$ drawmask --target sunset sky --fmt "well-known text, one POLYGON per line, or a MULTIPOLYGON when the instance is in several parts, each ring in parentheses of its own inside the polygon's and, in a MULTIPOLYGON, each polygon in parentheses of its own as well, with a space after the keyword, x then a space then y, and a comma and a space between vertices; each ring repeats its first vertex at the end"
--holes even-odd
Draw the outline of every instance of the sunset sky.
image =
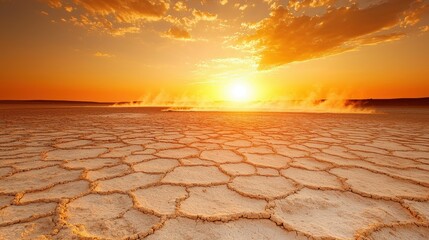
POLYGON ((421 0, 237 0, 17 0, 0 0, 0 100, 9 99, 83 100, 96 101, 130 101, 152 96, 203 98, 214 100, 228 100, 228 91, 239 85, 251 87, 252 100, 289 99, 304 98, 312 94, 324 97, 332 93, 349 98, 378 98, 429 97, 429 1, 421 0))

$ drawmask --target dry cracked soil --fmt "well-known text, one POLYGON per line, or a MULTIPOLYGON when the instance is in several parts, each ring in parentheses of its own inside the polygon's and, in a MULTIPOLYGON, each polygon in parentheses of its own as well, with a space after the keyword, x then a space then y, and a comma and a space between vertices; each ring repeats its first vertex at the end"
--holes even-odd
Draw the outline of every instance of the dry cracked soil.
POLYGON ((354 114, 162 112, 157 110, 126 108, 79 108, 0 109, 0 239, 263 239, 429 239, 429 113, 354 114))

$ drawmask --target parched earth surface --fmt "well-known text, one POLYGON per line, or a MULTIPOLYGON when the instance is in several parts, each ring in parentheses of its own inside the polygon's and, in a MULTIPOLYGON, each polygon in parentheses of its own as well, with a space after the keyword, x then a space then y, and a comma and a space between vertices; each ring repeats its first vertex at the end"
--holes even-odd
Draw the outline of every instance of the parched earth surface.
POLYGON ((157 110, 125 108, 88 108, 0 109, 0 239, 279 239, 429 239, 429 115, 424 113, 354 114, 266 113, 222 113, 162 112, 157 110))

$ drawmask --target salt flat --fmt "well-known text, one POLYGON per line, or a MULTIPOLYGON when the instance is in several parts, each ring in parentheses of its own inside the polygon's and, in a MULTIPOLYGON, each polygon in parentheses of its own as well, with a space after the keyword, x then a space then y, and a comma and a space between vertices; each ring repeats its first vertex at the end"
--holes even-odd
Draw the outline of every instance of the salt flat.
POLYGON ((199 112, 163 112, 156 109, 79 107, 71 108, 38 108, 0 109, 0 239, 269 239, 429 239, 429 111, 394 111, 384 114, 241 113, 199 112))

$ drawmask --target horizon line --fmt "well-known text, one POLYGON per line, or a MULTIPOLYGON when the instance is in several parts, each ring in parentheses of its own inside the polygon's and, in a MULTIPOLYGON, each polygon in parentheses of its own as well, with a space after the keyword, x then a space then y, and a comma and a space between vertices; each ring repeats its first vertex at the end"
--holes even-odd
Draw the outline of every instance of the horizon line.
MULTIPOLYGON (((84 103, 105 104, 130 103, 134 103, 143 102, 139 100, 123 101, 106 101, 84 100, 76 100, 54 99, 0 99, 0 103, 15 102, 61 102, 68 103, 66 102, 73 103, 84 103)), ((342 99, 340 100, 351 101, 362 101, 385 100, 429 100, 429 96, 425 96, 427 97, 409 97, 387 98, 356 98, 342 99)), ((307 99, 290 99, 288 100, 280 100, 283 101, 302 101, 307 99)), ((314 99, 317 101, 323 101, 328 99, 326 98, 322 98, 318 99, 314 99)), ((257 100, 255 101, 249 101, 252 102, 264 102, 264 100, 257 100)), ((215 100, 217 101, 212 101, 215 102, 229 102, 227 101, 215 100)))

